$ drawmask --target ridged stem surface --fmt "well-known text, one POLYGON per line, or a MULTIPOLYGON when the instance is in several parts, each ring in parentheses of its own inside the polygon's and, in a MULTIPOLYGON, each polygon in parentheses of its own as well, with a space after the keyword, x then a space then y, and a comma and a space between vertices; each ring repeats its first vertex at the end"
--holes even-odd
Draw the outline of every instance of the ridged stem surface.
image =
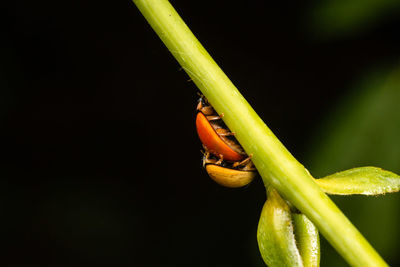
POLYGON ((253 156, 253 161, 265 184, 269 183, 311 220, 325 237, 347 261, 351 266, 388 266, 360 233, 315 182, 309 173, 288 151, 259 117, 240 93, 203 47, 183 21, 169 2, 165 0, 132 0, 152 27, 176 59, 216 110, 220 114, 224 114, 223 120, 230 129, 236 133, 236 137, 247 153, 253 156))

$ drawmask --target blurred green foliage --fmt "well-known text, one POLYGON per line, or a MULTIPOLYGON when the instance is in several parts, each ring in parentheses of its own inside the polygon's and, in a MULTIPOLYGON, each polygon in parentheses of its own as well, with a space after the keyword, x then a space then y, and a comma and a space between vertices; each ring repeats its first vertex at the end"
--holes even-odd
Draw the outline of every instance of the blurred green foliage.
POLYGON ((387 75, 381 72, 369 74, 367 78, 356 88, 350 91, 348 96, 337 104, 336 111, 321 128, 318 136, 314 140, 316 145, 315 150, 315 155, 312 162, 317 177, 329 174, 337 171, 346 169, 357 166, 362 166, 374 163, 380 167, 397 172, 400 170, 400 133, 400 68, 387 75))
MULTIPOLYGON (((346 94, 337 102, 331 115, 326 116, 325 120, 315 132, 310 142, 307 160, 304 162, 315 178, 356 167, 365 166, 376 166, 400 174, 400 58, 387 60, 399 60, 399 64, 390 67, 376 66, 374 70, 364 74, 363 78, 357 83, 349 87, 346 94)), ((380 25, 398 18, 400 13, 400 0, 326 0, 316 3, 310 10, 310 27, 313 33, 329 42, 339 38, 351 38, 378 29, 380 25)), ((391 266, 397 266, 400 262, 400 256, 397 251, 400 246, 399 215, 400 193, 376 197, 354 196, 332 196, 335 202, 391 266)), ((322 237, 321 248, 321 266, 348 266, 344 261, 322 237)))
POLYGON ((315 7, 311 9, 311 27, 320 35, 329 37, 347 35, 362 32, 369 28, 374 27, 381 21, 393 18, 400 12, 400 1, 396 0, 328 0, 324 1, 318 1, 315 7))
MULTIPOLYGON (((315 177, 320 177, 335 172, 359 166, 378 166, 396 173, 400 173, 400 68, 386 72, 377 71, 367 76, 367 78, 352 90, 337 106, 335 111, 315 135, 310 146, 311 151, 308 163, 310 170, 315 177)), ((334 200, 350 219, 389 263, 399 262, 398 248, 400 244, 400 233, 398 227, 400 223, 399 209, 400 205, 400 198, 399 194, 376 197, 363 197, 359 196, 345 197, 334 197, 334 200)), ((336 254, 328 251, 333 249, 325 242, 322 248, 321 266, 338 266, 336 254)))

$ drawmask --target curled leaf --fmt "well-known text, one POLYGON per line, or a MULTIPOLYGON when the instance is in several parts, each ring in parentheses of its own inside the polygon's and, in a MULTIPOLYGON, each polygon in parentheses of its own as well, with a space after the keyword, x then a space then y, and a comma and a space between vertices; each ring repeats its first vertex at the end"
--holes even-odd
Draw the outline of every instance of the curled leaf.
POLYGON ((278 266, 276 267, 287 266, 293 267, 296 266, 303 266, 302 260, 298 249, 297 248, 293 228, 291 213, 290 209, 284 200, 279 195, 276 190, 271 187, 269 187, 267 191, 267 200, 263 207, 258 225, 257 238, 260 252, 265 263, 271 267, 278 266))
POLYGON ((295 234, 297 242, 297 246, 303 261, 303 265, 306 267, 318 267, 320 263, 320 246, 318 229, 315 226, 304 214, 292 214, 295 234))
POLYGON ((374 195, 396 192, 400 190, 400 177, 394 173, 375 167, 362 167, 358 168, 355 168, 340 172, 315 180, 318 185, 328 194, 347 195, 353 194, 374 195))

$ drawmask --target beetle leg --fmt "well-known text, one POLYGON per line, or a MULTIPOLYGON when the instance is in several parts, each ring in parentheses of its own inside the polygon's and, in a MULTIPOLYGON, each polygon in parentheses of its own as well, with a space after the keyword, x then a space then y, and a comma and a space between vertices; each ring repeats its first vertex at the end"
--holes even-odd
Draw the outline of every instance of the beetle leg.
POLYGON ((203 154, 203 166, 204 168, 206 164, 217 164, 217 161, 215 159, 211 159, 210 157, 210 153, 206 150, 203 154))
POLYGON ((202 111, 203 113, 207 115, 206 118, 210 121, 217 120, 219 120, 223 118, 224 117, 224 113, 221 113, 221 115, 211 115, 216 113, 213 108, 213 113, 211 113, 210 115, 209 115, 208 115, 202 111))
POLYGON ((235 136, 235 133, 231 132, 228 132, 224 133, 219 133, 219 136, 235 136))
POLYGON ((208 121, 213 121, 222 119, 221 118, 221 117, 217 115, 211 115, 215 113, 213 109, 213 112, 209 115, 208 115, 202 111, 203 113, 204 114, 205 114, 208 121))
POLYGON ((217 162, 214 163, 217 165, 221 165, 223 161, 223 155, 221 154, 219 154, 218 158, 219 156, 219 158, 217 162))
POLYGON ((202 111, 201 110, 203 107, 202 99, 200 98, 197 105, 196 110, 202 111))
POLYGON ((233 163, 233 167, 235 168, 240 167, 242 167, 243 170, 255 170, 253 163, 251 161, 252 155, 250 155, 250 156, 243 160, 244 161, 238 162, 233 163))
POLYGON ((230 131, 227 129, 221 128, 217 128, 219 129, 216 129, 217 134, 220 136, 235 136, 235 133, 230 131))
POLYGON ((224 128, 218 128, 216 129, 215 130, 219 136, 226 136, 229 132, 230 131, 224 128))
POLYGON ((202 106, 200 110, 206 117, 215 117, 215 110, 210 106, 202 106))
POLYGON ((210 162, 207 161, 209 161, 208 156, 209 158, 209 152, 205 152, 203 155, 203 166, 204 168, 206 164, 210 162))
POLYGON ((216 131, 219 136, 235 136, 235 133, 228 130, 229 129, 221 128, 217 128, 216 131))
POLYGON ((240 170, 245 171, 256 171, 256 169, 253 163, 251 162, 253 161, 249 161, 246 165, 241 168, 240 170))
MULTIPOLYGON (((200 111, 201 112, 206 116, 216 117, 218 116, 210 116, 216 113, 211 105, 203 104, 203 98, 200 98, 197 105, 196 110, 200 111)), ((218 119, 220 119, 219 117, 218 119)))

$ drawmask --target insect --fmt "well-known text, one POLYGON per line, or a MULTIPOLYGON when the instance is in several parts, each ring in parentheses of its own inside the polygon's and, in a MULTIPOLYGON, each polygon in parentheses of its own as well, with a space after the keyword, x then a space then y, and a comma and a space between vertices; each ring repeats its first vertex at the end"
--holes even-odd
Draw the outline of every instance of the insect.
POLYGON ((241 162, 236 162, 232 164, 225 161, 219 162, 210 152, 206 151, 203 156, 203 164, 209 176, 216 182, 221 185, 226 187, 235 188, 242 187, 248 184, 253 180, 257 173, 252 162, 250 156, 241 162))
POLYGON ((223 123, 220 116, 216 113, 212 107, 204 98, 200 98, 197 108, 198 112, 196 118, 196 126, 198 135, 205 148, 211 153, 218 157, 222 160, 231 161, 240 161, 247 157, 247 156, 242 148, 232 137, 235 133, 230 132, 223 123))
POLYGON ((197 106, 196 126, 199 137, 205 150, 203 158, 203 165, 211 178, 219 184, 228 187, 241 187, 250 183, 256 175, 256 170, 249 156, 245 152, 238 142, 234 139, 234 135, 225 125, 221 120, 222 116, 219 116, 208 102, 207 100, 201 97, 197 106))

